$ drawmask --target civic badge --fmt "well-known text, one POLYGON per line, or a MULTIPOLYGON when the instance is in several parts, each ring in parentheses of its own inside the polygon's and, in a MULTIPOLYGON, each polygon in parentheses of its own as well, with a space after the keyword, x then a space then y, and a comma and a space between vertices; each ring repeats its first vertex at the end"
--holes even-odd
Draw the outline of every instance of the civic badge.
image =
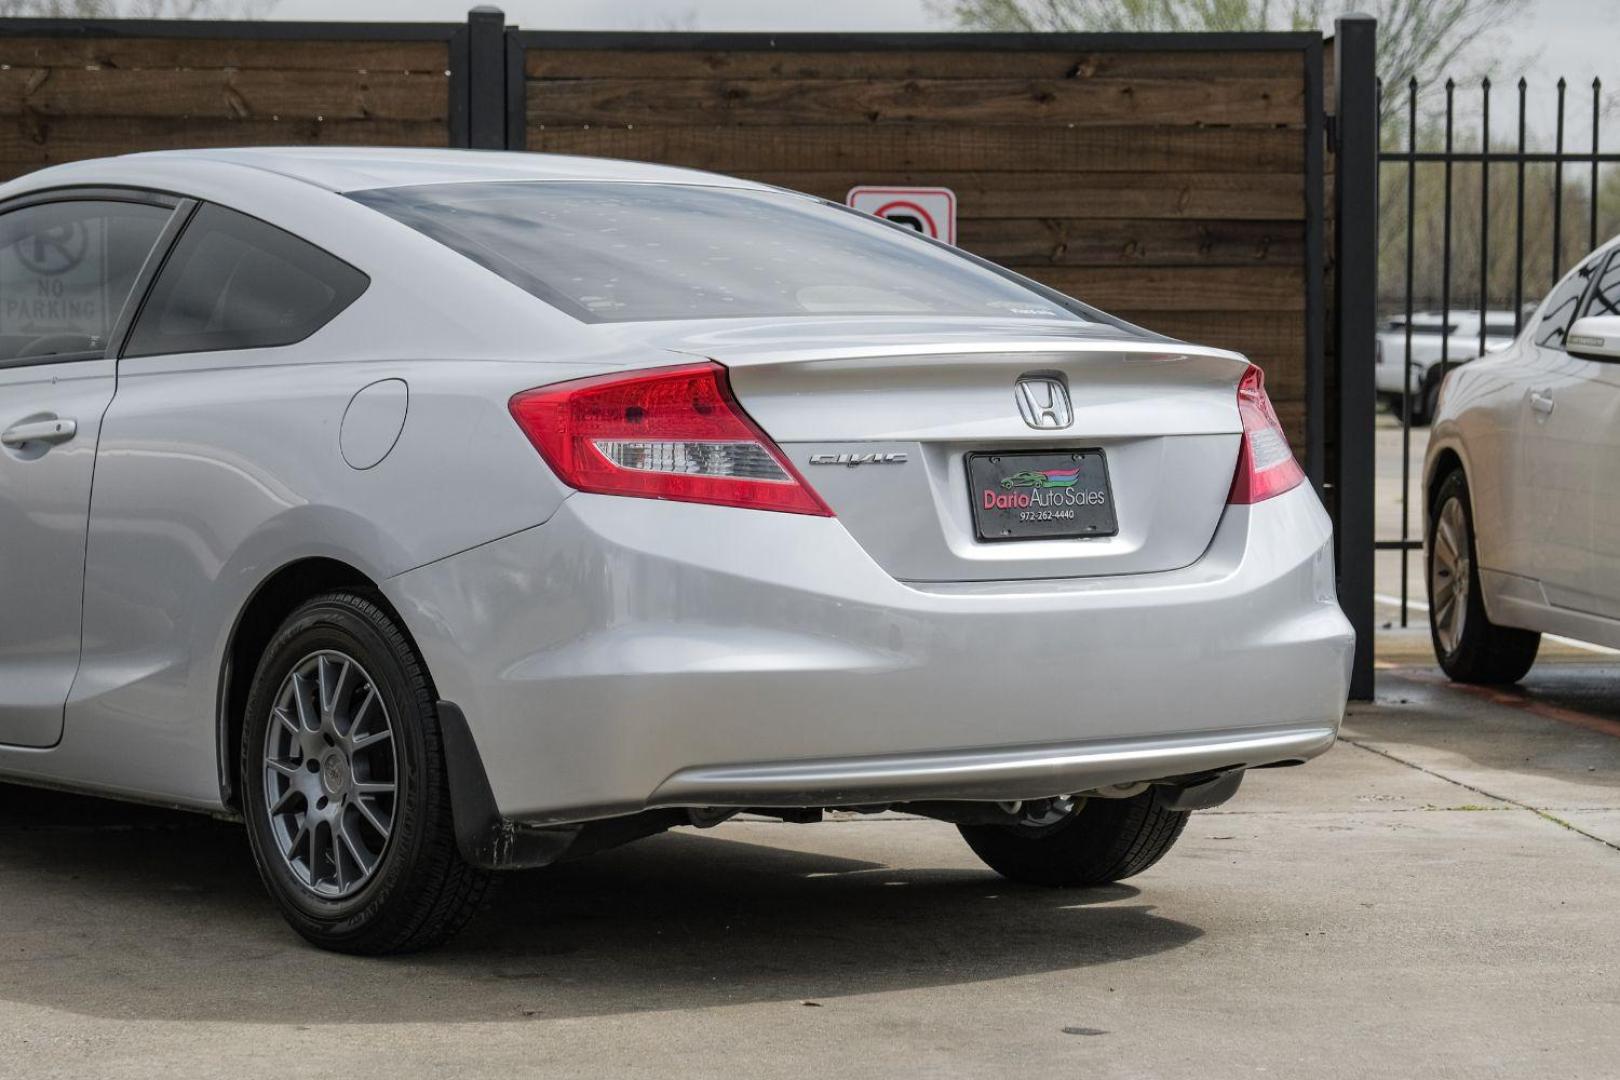
POLYGON ((1032 428, 1053 430, 1069 428, 1073 420, 1072 406, 1066 386, 1057 378, 1038 376, 1026 376, 1019 379, 1015 387, 1015 398, 1024 421, 1032 428))

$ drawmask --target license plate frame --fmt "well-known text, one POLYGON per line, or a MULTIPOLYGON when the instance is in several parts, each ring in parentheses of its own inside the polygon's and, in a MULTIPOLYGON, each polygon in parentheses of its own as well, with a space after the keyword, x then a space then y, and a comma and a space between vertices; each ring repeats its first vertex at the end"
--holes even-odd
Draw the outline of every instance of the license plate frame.
POLYGON ((965 465, 975 536, 979 542, 990 543, 1104 538, 1118 535, 1118 520, 1105 453, 1100 447, 1047 450, 976 451, 966 454, 965 465))

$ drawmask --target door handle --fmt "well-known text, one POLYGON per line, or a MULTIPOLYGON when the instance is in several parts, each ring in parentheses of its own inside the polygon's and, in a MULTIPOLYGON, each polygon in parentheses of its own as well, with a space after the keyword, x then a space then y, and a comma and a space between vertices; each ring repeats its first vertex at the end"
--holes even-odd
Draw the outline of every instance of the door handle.
POLYGON ((0 445, 10 448, 19 448, 31 442, 42 442, 48 444, 57 444, 73 439, 77 430, 76 420, 66 418, 49 418, 15 424, 0 434, 0 445))
POLYGON ((1529 397, 1530 405, 1533 410, 1544 415, 1552 414, 1555 404, 1550 388, 1543 390, 1531 390, 1529 397))

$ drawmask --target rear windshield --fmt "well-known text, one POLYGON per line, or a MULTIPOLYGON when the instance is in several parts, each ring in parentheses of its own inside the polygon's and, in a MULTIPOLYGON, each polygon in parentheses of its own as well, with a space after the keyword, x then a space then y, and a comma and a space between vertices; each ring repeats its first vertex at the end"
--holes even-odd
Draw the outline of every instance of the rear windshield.
POLYGON ((602 322, 739 317, 874 315, 955 315, 1118 322, 1060 295, 899 227, 800 195, 729 188, 616 182, 507 182, 445 184, 361 191, 351 197, 416 229, 583 321, 602 322))

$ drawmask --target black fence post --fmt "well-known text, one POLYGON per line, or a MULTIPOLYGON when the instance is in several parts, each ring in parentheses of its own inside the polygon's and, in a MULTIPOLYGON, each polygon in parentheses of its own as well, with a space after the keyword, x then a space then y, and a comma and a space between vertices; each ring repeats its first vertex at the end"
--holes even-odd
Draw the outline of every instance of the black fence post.
POLYGON ((1304 464, 1307 478, 1325 502, 1331 505, 1326 472, 1329 419, 1326 408, 1326 310, 1325 279, 1327 267, 1325 248, 1325 172, 1327 115, 1325 103, 1324 44, 1320 36, 1315 34, 1305 51, 1305 183, 1307 195, 1305 213, 1305 405, 1305 447, 1304 464))
POLYGON ((505 14, 498 8, 486 5, 472 8, 468 14, 468 146, 472 148, 501 150, 507 148, 507 121, 506 112, 507 92, 505 14))
POLYGON ((1351 699, 1368 700, 1373 696, 1375 404, 1374 372, 1376 311, 1379 119, 1376 62, 1376 20, 1355 14, 1336 21, 1337 154, 1335 160, 1335 341, 1337 364, 1338 450, 1336 463, 1337 551, 1340 602, 1358 637, 1350 687, 1351 699))

